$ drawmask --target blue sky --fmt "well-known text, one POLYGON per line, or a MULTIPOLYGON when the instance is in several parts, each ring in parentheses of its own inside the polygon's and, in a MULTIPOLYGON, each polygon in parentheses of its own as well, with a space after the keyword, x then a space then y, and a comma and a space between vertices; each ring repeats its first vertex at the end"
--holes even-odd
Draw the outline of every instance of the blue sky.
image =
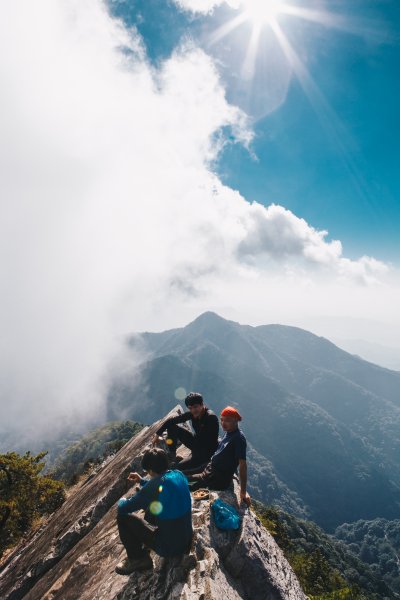
MULTIPOLYGON (((328 114, 323 108, 318 114, 295 76, 291 77, 285 101, 267 116, 256 114, 253 125, 255 136, 252 146, 256 159, 240 144, 228 144, 214 167, 223 182, 236 189, 249 201, 256 201, 267 206, 273 202, 283 205, 318 229, 328 229, 330 239, 341 239, 345 254, 351 258, 366 254, 396 264, 400 263, 400 248, 398 232, 400 223, 400 180, 399 176, 400 142, 399 100, 400 96, 400 45, 399 40, 400 6, 397 0, 367 0, 348 2, 327 0, 322 6, 334 15, 339 15, 355 32, 343 31, 286 15, 278 15, 279 22, 331 109, 328 114)), ((111 4, 113 12, 124 19, 126 23, 137 27, 143 38, 149 58, 157 64, 170 55, 182 39, 190 38, 209 52, 206 37, 238 12, 226 6, 219 7, 210 15, 195 15, 178 9, 174 3, 163 0, 120 0, 111 4)), ((245 53, 249 31, 243 26, 223 40, 231 49, 236 43, 245 53)), ((220 70, 228 98, 234 103, 236 99, 231 83, 230 65, 223 64, 220 70)), ((298 6, 321 9, 322 1, 297 2, 298 6)), ((273 37, 273 32, 267 26, 261 35, 273 37)), ((210 50, 214 58, 220 59, 218 47, 210 50)), ((254 77, 261 78, 261 67, 254 77)))

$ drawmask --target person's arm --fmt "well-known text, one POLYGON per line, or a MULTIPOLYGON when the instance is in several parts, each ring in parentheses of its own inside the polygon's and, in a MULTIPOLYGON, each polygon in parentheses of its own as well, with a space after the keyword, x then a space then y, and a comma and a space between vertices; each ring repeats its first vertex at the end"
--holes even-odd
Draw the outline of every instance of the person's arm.
POLYGON ((247 461, 244 459, 239 459, 239 468, 240 490, 240 501, 245 503, 249 506, 251 502, 250 496, 247 491, 247 461))
POLYGON ((247 492, 247 472, 246 449, 247 445, 245 437, 241 434, 235 438, 235 451, 236 457, 239 463, 240 496, 240 501, 245 503, 249 506, 251 502, 250 496, 247 492))
POLYGON ((168 426, 185 422, 191 419, 191 415, 190 411, 181 414, 175 417, 172 417, 166 420, 160 427, 156 432, 156 436, 161 436, 164 431, 168 428, 168 426))
POLYGON ((155 492, 155 487, 158 486, 159 477, 151 480, 147 483, 135 494, 129 498, 121 498, 118 502, 118 514, 128 514, 136 511, 141 509, 146 510, 149 505, 154 498, 155 492))
POLYGON ((130 472, 128 476, 128 481, 135 483, 139 483, 140 486, 144 486, 149 480, 142 477, 136 472, 130 472))

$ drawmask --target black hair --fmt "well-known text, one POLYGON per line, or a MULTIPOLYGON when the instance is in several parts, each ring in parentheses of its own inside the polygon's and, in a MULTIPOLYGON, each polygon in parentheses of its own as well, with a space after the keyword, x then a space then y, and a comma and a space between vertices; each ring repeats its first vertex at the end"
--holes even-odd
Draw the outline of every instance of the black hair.
POLYGON ((192 406, 196 404, 203 404, 203 398, 201 394, 199 393, 192 392, 187 395, 185 399, 185 403, 187 407, 192 406))
POLYGON ((169 464, 168 457, 166 453, 163 449, 159 448, 153 448, 147 451, 146 451, 142 459, 142 469, 146 471, 151 470, 158 474, 164 473, 168 468, 169 464))

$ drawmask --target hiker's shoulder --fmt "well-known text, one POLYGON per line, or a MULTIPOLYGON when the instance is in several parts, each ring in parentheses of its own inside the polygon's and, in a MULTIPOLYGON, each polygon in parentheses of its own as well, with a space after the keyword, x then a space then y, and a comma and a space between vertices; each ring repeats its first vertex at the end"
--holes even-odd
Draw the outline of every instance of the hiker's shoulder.
POLYGON ((217 420, 218 422, 218 418, 214 411, 207 407, 206 410, 206 417, 212 420, 217 420))
POLYGON ((247 443, 246 440, 245 434, 243 432, 240 428, 238 428, 235 433, 234 438, 237 443, 247 443))
POLYGON ((169 470, 164 473, 163 478, 165 481, 180 484, 184 483, 187 484, 187 479, 186 477, 181 471, 173 469, 174 470, 169 470))

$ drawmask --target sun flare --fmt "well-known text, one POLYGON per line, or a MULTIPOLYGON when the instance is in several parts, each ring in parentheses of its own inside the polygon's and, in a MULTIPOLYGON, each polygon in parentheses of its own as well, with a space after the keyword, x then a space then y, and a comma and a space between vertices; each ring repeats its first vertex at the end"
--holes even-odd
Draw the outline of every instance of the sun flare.
POLYGON ((256 24, 268 24, 274 21, 281 10, 283 5, 283 0, 243 0, 242 5, 243 11, 247 18, 256 24))
POLYGON ((224 54, 224 63, 232 65, 232 71, 235 75, 234 87, 238 104, 254 117, 259 118, 264 117, 282 104, 288 91, 290 78, 295 76, 321 119, 331 123, 337 122, 334 113, 327 103, 302 60, 301 55, 291 41, 286 31, 305 22, 325 29, 330 28, 364 37, 371 35, 371 29, 351 21, 344 15, 317 6, 315 0, 287 0, 225 0, 232 8, 232 17, 223 22, 210 35, 208 41, 209 48, 216 47, 229 35, 240 47, 245 45, 242 61, 236 52, 230 52, 231 57, 226 54, 226 49, 234 46, 221 44, 219 48, 224 54))

